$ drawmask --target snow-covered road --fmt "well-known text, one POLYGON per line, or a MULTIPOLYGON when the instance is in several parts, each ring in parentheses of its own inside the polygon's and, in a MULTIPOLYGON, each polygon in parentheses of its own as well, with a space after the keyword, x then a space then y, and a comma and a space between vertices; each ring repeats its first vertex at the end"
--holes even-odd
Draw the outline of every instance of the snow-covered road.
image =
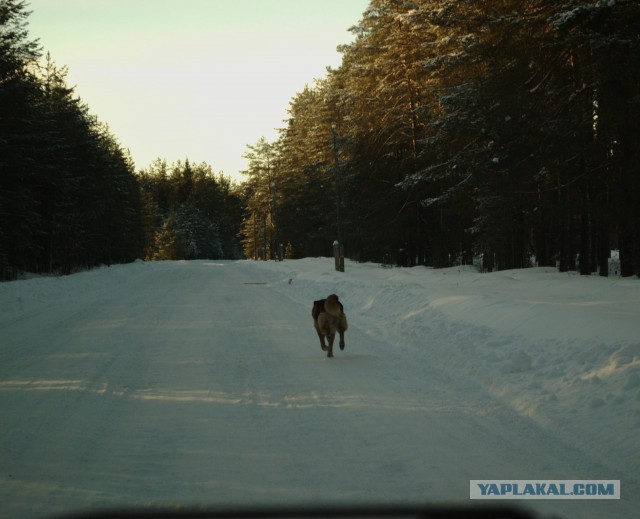
MULTIPOLYGON (((401 337, 393 311, 384 322, 384 308, 372 311, 382 290, 373 277, 365 298, 352 292, 364 282, 344 283, 326 259, 327 274, 311 278, 295 270, 295 262, 275 266, 246 262, 171 262, 118 266, 58 279, 36 279, 0 285, 0 301, 6 309, 0 323, 0 517, 45 517, 64 512, 119 506, 172 505, 368 503, 468 503, 470 479, 622 479, 622 501, 541 501, 520 503, 543 514, 554 512, 575 518, 634 517, 639 505, 637 471, 609 464, 589 435, 569 441, 561 423, 543 424, 499 394, 483 372, 473 376, 473 369, 453 370, 442 351, 443 336, 433 335, 437 348, 430 352, 430 339, 422 336, 424 348, 417 348, 419 328, 407 326, 408 337, 401 337), (325 290, 339 291, 351 321, 346 350, 327 360, 319 347, 310 316, 311 300, 326 296, 325 290)), ((436 321, 423 318, 435 335, 436 321)), ((418 287, 406 285, 407 295, 418 287)))

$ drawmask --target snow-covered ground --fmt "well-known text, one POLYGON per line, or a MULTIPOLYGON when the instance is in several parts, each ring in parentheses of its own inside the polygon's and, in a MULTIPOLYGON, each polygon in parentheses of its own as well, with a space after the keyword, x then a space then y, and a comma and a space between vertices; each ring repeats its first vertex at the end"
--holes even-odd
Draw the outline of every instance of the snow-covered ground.
POLYGON ((129 505, 390 504, 469 503, 469 479, 620 479, 622 500, 552 500, 515 502, 545 517, 552 513, 569 518, 632 518, 640 507, 640 280, 585 277, 544 268, 480 274, 467 267, 444 269, 385 269, 376 265, 347 262, 345 274, 333 271, 333 260, 320 258, 278 263, 208 261, 143 263, 110 267, 61 278, 40 278, 0 284, 0 518, 47 517, 63 512, 129 505), (310 302, 334 292, 340 296, 350 321, 346 350, 326 359, 311 324, 310 302))

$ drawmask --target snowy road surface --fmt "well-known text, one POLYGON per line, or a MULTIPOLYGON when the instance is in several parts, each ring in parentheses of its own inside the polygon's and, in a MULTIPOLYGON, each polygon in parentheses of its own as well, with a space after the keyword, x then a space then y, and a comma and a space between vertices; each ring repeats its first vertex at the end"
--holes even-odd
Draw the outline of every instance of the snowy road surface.
MULTIPOLYGON (((394 279, 395 272, 415 276, 414 269, 387 270, 349 264, 345 274, 331 272, 331 259, 269 264, 246 262, 170 262, 117 266, 57 279, 36 279, 0 284, 0 518, 47 517, 64 512, 119 506, 264 504, 469 503, 469 479, 621 479, 623 500, 615 501, 517 501, 542 516, 555 513, 577 518, 634 518, 640 505, 637 465, 640 427, 637 342, 624 335, 605 342, 608 362, 613 352, 628 355, 613 368, 620 368, 620 391, 579 393, 566 378, 579 365, 599 366, 602 355, 569 362, 561 378, 551 352, 554 345, 592 347, 579 331, 554 338, 544 322, 534 344, 521 341, 522 351, 502 362, 499 356, 512 338, 498 318, 491 328, 478 323, 447 312, 445 302, 465 303, 484 293, 512 309, 508 290, 500 292, 498 282, 472 290, 481 275, 475 274, 438 287, 438 271, 424 271, 435 278, 430 291, 421 280, 394 279), (346 350, 327 360, 320 349, 310 316, 311 300, 338 291, 351 321, 346 350), (565 398, 585 398, 585 409, 572 414, 561 406, 565 398), (550 355, 548 362, 535 357, 535 350, 550 355), (404 296, 403 318, 396 314, 404 296), (420 307, 414 302, 422 297, 429 305, 420 307), (456 367, 454 358, 468 361, 456 367), (561 379, 565 386, 550 387, 561 379)), ((630 327, 639 290, 619 283, 632 308, 607 304, 602 319, 613 316, 630 327)), ((607 387, 606 372, 598 371, 598 381, 586 386, 607 387)))

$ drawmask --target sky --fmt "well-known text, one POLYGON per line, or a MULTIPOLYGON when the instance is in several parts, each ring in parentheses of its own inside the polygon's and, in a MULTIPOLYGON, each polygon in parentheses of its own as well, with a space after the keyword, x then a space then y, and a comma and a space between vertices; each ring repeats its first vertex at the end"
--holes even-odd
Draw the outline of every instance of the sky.
POLYGON ((147 167, 158 157, 171 162, 188 159, 193 163, 207 162, 216 171, 239 181, 247 164, 242 155, 263 136, 271 142, 277 138, 277 128, 284 127, 289 103, 296 94, 326 74, 326 66, 339 67, 341 59, 336 46, 351 42, 354 36, 347 30, 360 20, 370 0, 29 0, 29 29, 31 38, 38 38, 42 47, 59 67, 68 66, 67 82, 100 120, 108 125, 123 147, 129 149, 138 170, 147 167))

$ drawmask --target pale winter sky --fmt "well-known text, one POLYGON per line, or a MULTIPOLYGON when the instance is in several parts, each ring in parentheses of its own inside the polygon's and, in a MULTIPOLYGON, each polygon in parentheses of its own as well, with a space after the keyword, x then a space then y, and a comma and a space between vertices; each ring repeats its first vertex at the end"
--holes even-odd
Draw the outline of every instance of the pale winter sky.
POLYGON ((315 78, 324 77, 327 66, 339 67, 341 59, 336 46, 353 41, 348 28, 356 24, 369 4, 369 0, 29 0, 29 27, 31 38, 39 38, 44 51, 49 51, 58 66, 69 66, 68 82, 99 119, 107 123, 122 145, 130 150, 138 169, 148 166, 157 157, 171 162, 188 158, 193 162, 207 162, 218 172, 240 180, 239 172, 247 167, 243 157, 247 144, 254 144, 263 136, 270 140, 277 138, 276 128, 283 127, 290 100, 315 78))

